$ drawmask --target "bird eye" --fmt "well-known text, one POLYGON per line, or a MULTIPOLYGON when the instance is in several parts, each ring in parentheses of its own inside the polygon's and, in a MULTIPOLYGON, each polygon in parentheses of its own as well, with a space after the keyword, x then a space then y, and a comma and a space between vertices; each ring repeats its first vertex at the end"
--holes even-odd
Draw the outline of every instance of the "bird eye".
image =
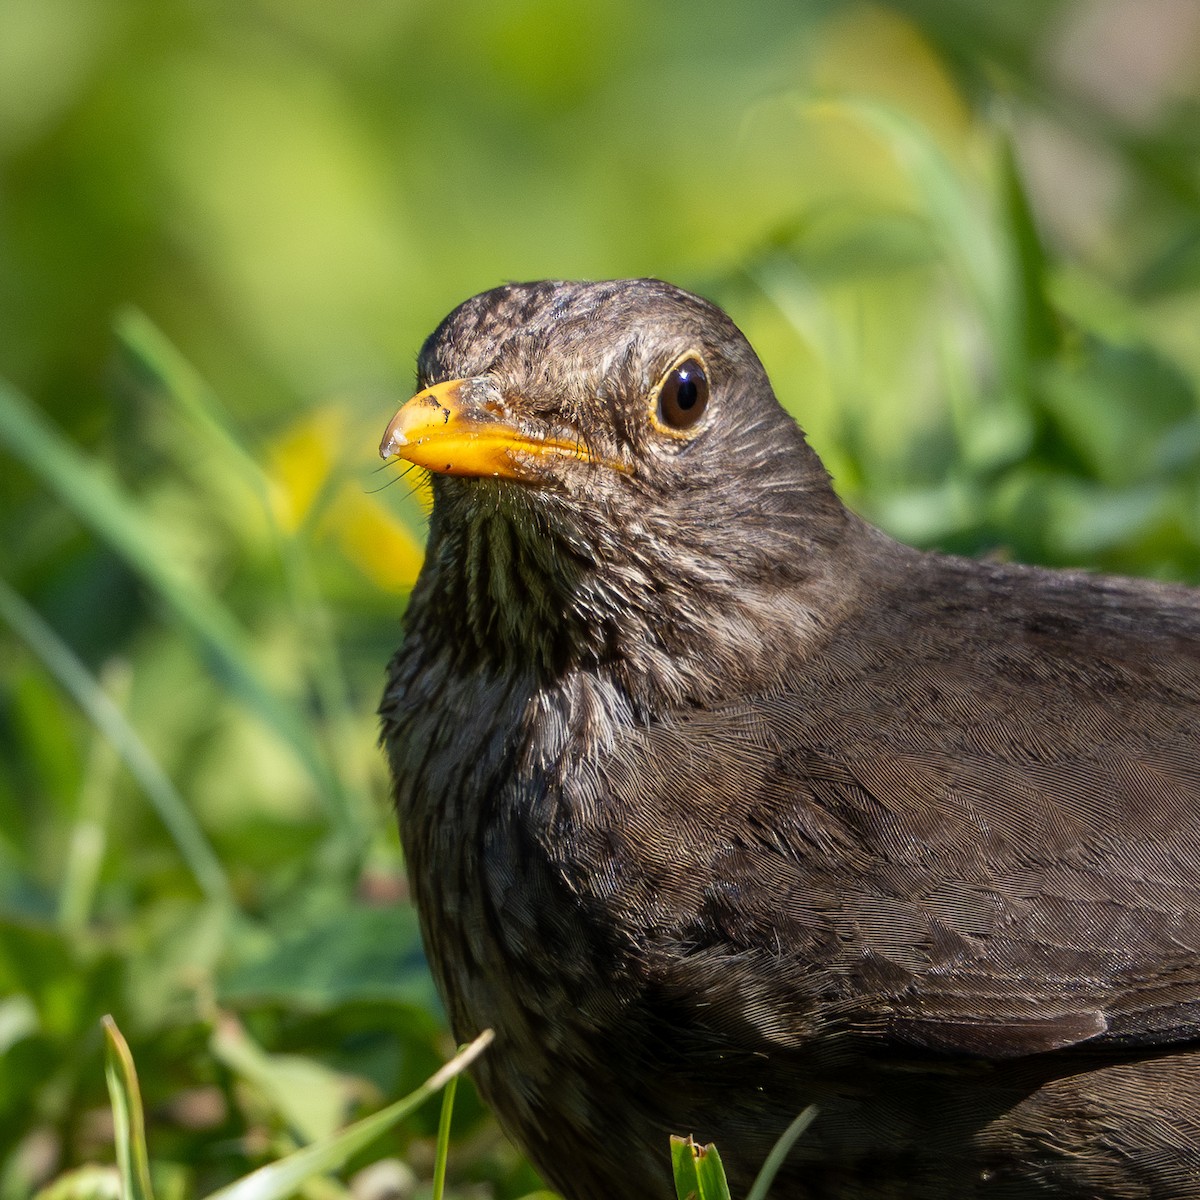
POLYGON ((689 356, 672 367, 665 376, 659 388, 655 415, 659 424, 669 430, 687 430, 697 424, 706 409, 709 398, 709 384, 704 366, 697 358, 689 356))

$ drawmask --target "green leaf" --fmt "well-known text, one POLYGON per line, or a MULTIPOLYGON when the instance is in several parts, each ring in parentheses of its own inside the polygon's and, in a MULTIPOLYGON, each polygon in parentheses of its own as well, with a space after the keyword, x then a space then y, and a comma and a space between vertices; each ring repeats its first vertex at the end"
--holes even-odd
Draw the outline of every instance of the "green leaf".
POLYGON ((229 1014, 220 1014, 209 1045, 214 1056, 238 1076, 254 1086, 302 1143, 311 1143, 335 1133, 343 1121, 354 1091, 351 1080, 307 1056, 268 1054, 250 1036, 238 1020, 229 1014))
POLYGON ((117 1169, 105 1166, 87 1165, 67 1172, 35 1194, 34 1200, 123 1200, 121 1175, 117 1169))
POLYGON ((1013 253, 1010 257, 1010 264, 1016 276, 1013 289, 1015 307, 1022 326, 1024 359, 1042 360, 1051 358, 1059 345, 1059 323, 1047 297, 1047 282, 1049 267, 1019 170, 1010 137, 1004 137, 1000 146, 1000 187, 1013 253))
POLYGON ((106 1044, 106 1077, 113 1111, 115 1144, 119 1171, 121 1176, 123 1200, 154 1200, 150 1182, 144 1116, 135 1066, 128 1046, 111 1016, 105 1016, 102 1020, 106 1044))
POLYGON ((276 1162, 263 1167, 211 1195, 207 1200, 282 1200, 293 1195, 310 1177, 338 1169, 353 1155, 367 1146, 389 1128, 412 1112, 471 1064, 493 1040, 492 1030, 486 1030, 421 1086, 404 1098, 332 1136, 321 1139, 276 1162))
POLYGON ((1145 345, 1114 346, 1090 340, 1073 361, 1052 364, 1042 374, 1041 396, 1062 437, 1090 474, 1111 488, 1120 489, 1141 481, 1160 482, 1172 472, 1194 471, 1200 453, 1194 384, 1177 364, 1145 345))
POLYGON ((700 1146, 691 1137, 683 1138, 671 1136, 671 1148, 675 1185, 678 1200, 730 1200, 730 1194, 723 1166, 714 1143, 700 1146))
POLYGON ((696 1163, 696 1146, 691 1137, 685 1138, 672 1134, 670 1141, 673 1173, 677 1200, 698 1200, 700 1187, 696 1163))
POLYGON ((731 1200, 730 1193, 724 1169, 716 1146, 710 1143, 702 1148, 696 1160, 700 1192, 700 1200, 731 1200))
MULTIPOLYGON (((670 1139, 673 1171, 677 1200, 731 1200, 726 1174, 715 1144, 699 1145, 690 1137, 684 1138, 674 1135, 670 1139)), ((766 1200, 772 1182, 795 1143, 817 1115, 817 1107, 810 1105, 789 1125, 770 1152, 745 1200, 766 1200)))

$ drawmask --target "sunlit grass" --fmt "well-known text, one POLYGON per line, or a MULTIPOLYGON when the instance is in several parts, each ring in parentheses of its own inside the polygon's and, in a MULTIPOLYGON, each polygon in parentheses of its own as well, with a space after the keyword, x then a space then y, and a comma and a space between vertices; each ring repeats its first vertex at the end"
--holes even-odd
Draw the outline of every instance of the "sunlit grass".
MULTIPOLYGON (((0 794, 0 1200, 116 1194, 100 1016, 113 1012, 139 1065, 151 1179, 162 1200, 208 1195, 414 1091, 452 1050, 422 956, 391 819, 374 709, 426 531, 421 482, 380 467, 375 450, 385 422, 408 393, 420 341, 454 303, 505 278, 660 274, 722 302, 745 330, 848 501, 896 535, 925 546, 1197 581, 1200 577, 1200 218, 1187 79, 1135 128, 1079 100, 1049 66, 1070 29, 1067 6, 759 5, 739 14, 702 2, 687 13, 600 3, 579 21, 541 0, 503 7, 366 4, 350 22, 335 8, 267 2, 223 12, 168 2, 150 22, 135 0, 17 5, 0 12, 0 248, 0 794), (1111 175, 1113 197, 1085 231, 1072 230, 1024 166, 1031 116, 1081 137, 1111 175)), ((520 1200, 537 1185, 464 1084, 452 1126, 414 1109, 322 1184, 331 1197, 372 1160, 391 1158, 455 1196, 520 1200)))

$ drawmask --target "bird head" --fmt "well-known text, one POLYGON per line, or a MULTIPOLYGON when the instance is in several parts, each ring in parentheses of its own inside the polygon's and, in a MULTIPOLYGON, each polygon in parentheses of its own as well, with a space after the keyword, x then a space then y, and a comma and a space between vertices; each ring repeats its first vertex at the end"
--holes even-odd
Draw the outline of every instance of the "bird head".
MULTIPOLYGON (((434 500, 426 564, 410 609, 410 633, 428 615, 427 632, 492 661, 531 661, 552 674, 577 665, 637 660, 643 669, 728 654, 732 670, 745 659, 733 627, 748 615, 756 626, 828 577, 830 552, 845 536, 847 517, 819 460, 776 400, 756 354, 730 319, 717 306, 659 280, 544 282, 504 286, 471 298, 451 313, 425 343, 418 361, 418 393, 392 417, 380 447, 383 457, 405 460, 430 470, 434 500)), ((675 691, 692 690, 681 677, 675 691)))

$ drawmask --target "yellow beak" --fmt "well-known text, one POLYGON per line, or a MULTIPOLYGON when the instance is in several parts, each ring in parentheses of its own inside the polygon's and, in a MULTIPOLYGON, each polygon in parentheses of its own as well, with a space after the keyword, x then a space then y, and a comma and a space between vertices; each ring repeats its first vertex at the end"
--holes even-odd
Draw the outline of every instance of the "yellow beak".
POLYGON ((380 455, 385 459, 396 457, 439 473, 470 476, 528 479, 536 475, 527 468, 529 458, 568 457, 583 461, 593 460, 582 441, 569 441, 519 429, 494 382, 482 377, 446 381, 420 392, 403 405, 388 424, 380 446, 380 455))

